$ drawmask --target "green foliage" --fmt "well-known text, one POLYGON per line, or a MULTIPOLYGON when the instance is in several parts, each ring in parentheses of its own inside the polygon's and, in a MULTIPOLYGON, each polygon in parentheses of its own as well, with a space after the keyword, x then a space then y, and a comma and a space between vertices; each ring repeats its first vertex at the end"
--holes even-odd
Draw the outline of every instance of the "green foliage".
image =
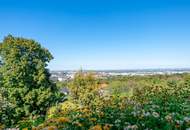
POLYGON ((74 80, 69 84, 69 88, 71 95, 72 100, 77 103, 81 105, 88 106, 90 106, 92 102, 95 98, 100 96, 100 94, 98 90, 99 85, 98 84, 97 80, 95 80, 94 75, 91 73, 86 73, 78 72, 75 76, 74 80))
POLYGON ((114 95, 131 96, 133 91, 134 86, 138 85, 134 82, 132 81, 128 82, 130 81, 111 81, 109 85, 108 91, 110 91, 110 93, 114 95))
POLYGON ((75 94, 70 95, 69 101, 51 109, 51 114, 50 118, 45 121, 44 125, 41 125, 41 128, 52 128, 52 127, 60 129, 79 129, 102 130, 124 130, 122 129, 131 130, 144 129, 171 130, 175 130, 179 129, 184 130, 190 127, 190 119, 189 115, 190 111, 189 93, 190 87, 189 81, 189 76, 185 74, 181 75, 165 75, 151 76, 113 77, 112 79, 108 79, 108 86, 105 88, 99 87, 101 86, 94 77, 88 77, 88 75, 80 72, 76 75, 74 80, 71 83, 71 92, 75 94), (107 93, 100 96, 98 93, 94 93, 94 89, 98 92, 103 89, 107 93), (86 95, 93 95, 93 99, 89 98, 90 97, 86 95), (86 104, 85 100, 92 102, 86 104), (50 126, 47 124, 51 122, 50 126), (93 84, 94 87, 90 86, 93 84))
POLYGON ((59 94, 56 87, 49 79, 50 75, 48 69, 46 69, 48 62, 53 58, 49 51, 41 46, 41 45, 33 40, 32 40, 10 36, 5 37, 3 41, 0 45, 0 54, 2 66, 0 68, 0 73, 2 76, 2 84, 1 89, 4 90, 3 94, 3 98, 6 99, 7 104, 9 104, 5 111, 7 113, 3 116, 7 119, 0 121, 10 127, 15 124, 20 120, 26 118, 33 117, 33 118, 37 115, 45 115, 48 108, 54 104, 57 100, 59 94))
POLYGON ((73 80, 65 83, 57 83, 57 86, 49 80, 50 75, 48 70, 46 68, 49 61, 53 58, 49 51, 33 40, 14 37, 8 35, 0 45, 0 58, 1 56, 0 67, 0 129, 6 127, 13 127, 35 129, 52 129, 81 130, 85 129, 94 130, 135 130, 139 129, 174 130, 178 129, 183 130, 190 128, 190 74, 162 75, 140 76, 121 76, 111 77, 107 79, 97 79, 93 73, 84 73, 80 71, 76 74, 73 80), (63 87, 68 87, 69 91, 67 101, 57 104, 64 97, 57 90, 63 87))

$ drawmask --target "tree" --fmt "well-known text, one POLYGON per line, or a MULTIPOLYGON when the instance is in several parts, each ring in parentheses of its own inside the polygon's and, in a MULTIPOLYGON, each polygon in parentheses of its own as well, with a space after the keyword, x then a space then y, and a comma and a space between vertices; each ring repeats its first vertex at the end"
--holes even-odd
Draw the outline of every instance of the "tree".
POLYGON ((37 115, 45 115, 48 108, 54 103, 58 100, 57 95, 59 94, 55 85, 49 79, 50 75, 49 71, 46 67, 48 62, 53 59, 52 55, 48 50, 44 48, 37 42, 33 40, 23 38, 15 37, 8 35, 3 41, 0 45, 0 55, 2 64, 0 68, 0 73, 2 76, 2 84, 1 88, 5 90, 4 94, 4 98, 11 104, 14 110, 13 120, 8 123, 12 124, 16 123, 19 119, 30 117, 34 117, 37 115))
POLYGON ((79 71, 79 72, 75 74, 75 76, 73 80, 69 85, 69 89, 70 89, 72 100, 76 101, 74 102, 81 104, 79 105, 87 106, 91 106, 93 103, 94 99, 100 97, 99 86, 100 86, 97 81, 95 77, 92 73, 84 73, 81 71, 79 71))

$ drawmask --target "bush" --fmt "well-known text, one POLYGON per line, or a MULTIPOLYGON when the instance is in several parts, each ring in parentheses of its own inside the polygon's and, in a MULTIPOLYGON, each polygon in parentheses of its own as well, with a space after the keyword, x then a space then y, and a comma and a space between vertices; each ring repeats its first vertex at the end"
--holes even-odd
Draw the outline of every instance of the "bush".
MULTIPOLYGON (((79 88, 88 89, 88 91, 79 90, 78 98, 69 98, 69 101, 64 103, 58 107, 54 107, 54 112, 52 118, 48 119, 44 123, 46 127, 53 126, 59 129, 80 129, 103 130, 113 130, 117 129, 120 130, 153 129, 164 129, 168 130, 173 129, 185 129, 190 127, 190 119, 189 115, 190 111, 189 92, 189 82, 188 78, 184 78, 181 80, 175 80, 170 77, 154 77, 148 80, 146 78, 148 77, 143 77, 139 79, 135 78, 137 85, 132 88, 133 92, 131 96, 125 96, 117 94, 112 95, 112 93, 100 96, 97 91, 102 89, 97 89, 98 83, 97 85, 93 76, 94 80, 87 79, 86 75, 81 75, 85 77, 80 77, 80 80, 74 80, 75 84, 81 85, 79 88), (93 94, 93 100, 87 104, 79 98, 87 98, 84 100, 89 100, 85 94, 89 95, 89 93, 93 94), (71 106, 75 109, 64 109, 71 106), (63 122, 59 123, 61 118, 63 118, 63 122), (91 85, 89 88, 87 88, 89 84, 91 85), (64 107, 60 109, 60 106, 64 106, 64 107), (48 125, 50 121, 52 125, 48 125), (91 86, 94 84, 94 87, 91 86), (93 91, 96 90, 96 93, 93 91), (70 102, 75 101, 72 103, 70 102), (138 85, 141 84, 141 86, 138 85)), ((126 79, 129 81, 134 79, 126 79)), ((110 87, 110 85, 107 86, 110 87)))

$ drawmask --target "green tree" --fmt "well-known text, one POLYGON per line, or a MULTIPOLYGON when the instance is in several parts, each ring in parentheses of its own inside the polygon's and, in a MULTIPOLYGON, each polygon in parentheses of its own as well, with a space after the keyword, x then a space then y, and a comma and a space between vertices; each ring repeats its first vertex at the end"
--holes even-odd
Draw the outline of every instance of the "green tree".
POLYGON ((55 85, 49 79, 50 75, 49 71, 46 67, 48 62, 53 59, 52 55, 48 50, 44 48, 37 42, 33 40, 23 38, 15 37, 8 35, 3 41, 0 45, 0 54, 2 66, 0 68, 0 72, 2 76, 2 84, 1 88, 5 90, 4 94, 4 98, 11 104, 14 111, 12 114, 13 118, 9 121, 8 125, 13 124, 20 120, 24 118, 31 117, 35 117, 38 115, 45 115, 48 108, 59 99, 57 95, 59 94, 55 85))
POLYGON ((81 105, 86 106, 91 106, 95 100, 96 99, 99 97, 100 97, 100 91, 98 82, 95 77, 92 73, 84 73, 81 71, 79 71, 79 72, 75 74, 75 76, 73 80, 69 85, 70 93, 72 100, 81 105))

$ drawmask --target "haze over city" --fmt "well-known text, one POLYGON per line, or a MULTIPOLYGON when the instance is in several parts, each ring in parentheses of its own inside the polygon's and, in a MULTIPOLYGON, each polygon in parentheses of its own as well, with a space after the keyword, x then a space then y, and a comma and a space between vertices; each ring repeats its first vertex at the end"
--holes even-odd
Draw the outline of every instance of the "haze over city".
POLYGON ((53 0, 55 1, 47 0, 19 1, 13 0, 0 0, 0 17, 1 15, 0 26, 1 30, 0 37, 0 41, 8 34, 30 38, 32 38, 40 42, 44 47, 48 48, 55 58, 48 67, 52 70, 70 70, 83 68, 84 69, 95 69, 99 70, 106 69, 133 69, 156 68, 190 68, 190 62, 189 58, 190 54, 190 40, 189 36, 190 32, 190 2, 186 0, 107 0, 53 0))

